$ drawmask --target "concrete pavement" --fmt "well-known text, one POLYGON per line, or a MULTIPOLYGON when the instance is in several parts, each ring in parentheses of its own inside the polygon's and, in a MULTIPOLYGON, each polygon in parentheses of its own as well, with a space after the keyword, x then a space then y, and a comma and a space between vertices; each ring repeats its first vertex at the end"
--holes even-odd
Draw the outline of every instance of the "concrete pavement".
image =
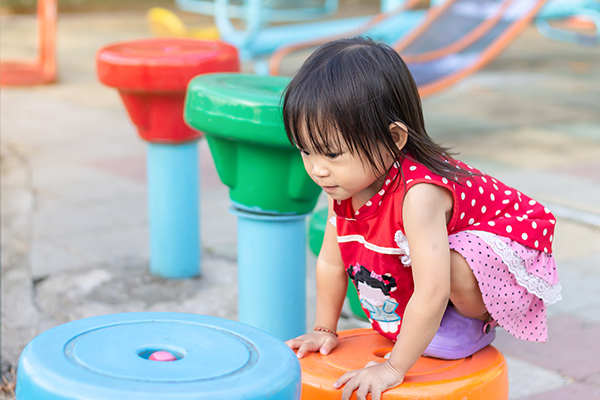
MULTIPOLYGON (((181 281, 168 281, 148 275, 148 236, 145 171, 145 144, 138 138, 115 90, 102 86, 95 77, 94 54, 101 45, 149 36, 142 13, 99 13, 61 16, 59 31, 59 82, 55 85, 27 88, 1 88, 2 176, 2 371, 15 364, 24 345, 42 331, 70 320, 108 313, 132 311, 181 311, 236 319, 236 218, 228 213, 228 191, 218 178, 205 140, 200 145, 203 277, 181 281)), ((460 151, 459 157, 548 205, 558 217, 555 249, 563 290, 563 301, 549 307, 549 344, 523 343, 501 331, 495 343, 509 361, 510 399, 569 399, 588 400, 600 397, 600 206, 600 50, 544 40, 534 29, 528 29, 494 63, 447 91, 423 100, 426 126, 432 136, 460 151)), ((24 16, 2 16, 2 58, 34 57, 34 46, 16 46, 15 37, 35 44, 35 20, 24 16)), ((314 322, 314 257, 308 253, 308 327, 314 322)), ((360 325, 351 318, 342 318, 341 329, 360 325)))

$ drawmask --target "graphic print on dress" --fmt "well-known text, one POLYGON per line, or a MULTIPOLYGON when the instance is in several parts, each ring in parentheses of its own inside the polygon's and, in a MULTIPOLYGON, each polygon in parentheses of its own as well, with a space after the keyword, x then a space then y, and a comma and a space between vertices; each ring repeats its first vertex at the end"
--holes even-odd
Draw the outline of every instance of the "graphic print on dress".
POLYGON ((359 298, 362 306, 369 313, 369 320, 372 325, 376 322, 379 326, 381 331, 387 333, 397 333, 401 318, 395 311, 398 306, 398 302, 389 295, 397 289, 395 278, 388 274, 380 275, 367 269, 367 268, 358 264, 345 269, 352 280, 353 280, 359 294, 359 298))

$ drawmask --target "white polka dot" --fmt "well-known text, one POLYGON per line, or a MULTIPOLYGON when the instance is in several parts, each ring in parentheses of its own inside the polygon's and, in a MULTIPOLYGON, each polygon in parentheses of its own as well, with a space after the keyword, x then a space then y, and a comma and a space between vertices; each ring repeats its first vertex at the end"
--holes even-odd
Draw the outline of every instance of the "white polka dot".
POLYGON ((466 181, 467 186, 472 187, 472 183, 470 181, 466 181))
POLYGON ((379 206, 381 206, 382 202, 381 200, 379 203, 379 206))
POLYGON ((497 210, 495 214, 495 215, 499 215, 501 212, 501 210, 497 210))
POLYGON ((390 185, 388 184, 392 181, 389 179, 387 179, 385 183, 386 185, 390 185))
POLYGON ((504 194, 509 195, 512 193, 510 190, 506 190, 505 189, 504 194))
POLYGON ((522 217, 522 219, 528 219, 528 217, 525 213, 522 217))
POLYGON ((359 215, 359 211, 357 211, 356 210, 355 215, 359 215))
POLYGON ((410 169, 410 171, 414 171, 418 168, 416 166, 412 166, 408 169, 410 169))
POLYGON ((551 243, 553 240, 553 235, 550 235, 549 240, 551 243))
POLYGON ((527 233, 523 233, 522 235, 522 239, 525 240, 527 240, 528 236, 527 233))
POLYGON ((554 220, 549 220, 550 223, 554 225, 556 221, 554 220))
POLYGON ((480 224, 480 222, 476 222, 478 223, 473 224, 473 226, 479 226, 480 224))
POLYGON ((533 212, 533 210, 528 210, 527 212, 528 214, 533 212))
POLYGON ((537 223, 534 221, 532 221, 532 228, 535 229, 537 228, 537 223))
POLYGON ((426 174, 425 179, 431 180, 431 178, 428 174, 427 176, 426 174))
POLYGON ((444 177, 443 176, 442 181, 444 184, 448 184, 448 179, 444 177))
POLYGON ((485 184, 486 182, 487 184, 487 179, 486 178, 482 176, 481 178, 485 184))
POLYGON ((465 215, 464 211, 462 214, 461 212, 460 219, 463 219, 465 215))
POLYGON ((493 201, 495 201, 495 195, 492 193, 491 192, 490 199, 493 201))
POLYGON ((506 218, 511 218, 511 215, 507 213, 504 214, 506 218))
POLYGON ((481 195, 482 193, 483 195, 484 191, 483 187, 479 187, 479 191, 481 195))
POLYGON ((474 169, 472 166, 468 165, 466 166, 470 169, 474 169))
POLYGON ((544 247, 544 252, 547 253, 548 253, 548 251, 546 247, 544 247))
POLYGON ((399 168, 400 166, 399 162, 396 161, 393 165, 395 168, 399 168))
POLYGON ((537 239, 534 244, 535 247, 538 247, 539 246, 539 242, 537 239))
POLYGON ((507 199, 506 199, 502 201, 502 204, 507 204, 511 201, 507 199))
POLYGON ((474 199, 471 201, 471 205, 474 206, 475 206, 476 202, 476 200, 474 199))
POLYGON ((497 183, 497 180, 493 178, 491 178, 494 183, 497 183))
POLYGON ((546 236, 547 232, 547 229, 544 229, 543 234, 543 236, 546 236))
POLYGON ((546 207, 544 207, 545 214, 546 213, 550 213, 550 210, 546 207))
POLYGON ((490 221, 489 220, 488 225, 493 226, 495 226, 495 222, 494 221, 490 221))
POLYGON ((532 200, 529 201, 529 205, 533 205, 532 206, 536 204, 536 201, 532 199, 532 200))
POLYGON ((465 200, 466 195, 465 195, 464 191, 462 194, 461 192, 461 199, 464 200, 465 200))
POLYGON ((371 206, 372 204, 372 203, 370 200, 366 202, 365 205, 367 206, 371 206))
POLYGON ((410 179, 406 181, 407 184, 413 181, 413 179, 410 179))
POLYGON ((468 221, 469 225, 472 225, 473 224, 475 220, 472 218, 468 221))
POLYGON ((517 210, 519 209, 519 204, 517 203, 514 204, 514 209, 517 210))
POLYGON ((499 190, 498 186, 495 184, 493 184, 493 187, 496 189, 494 190, 499 190))
POLYGON ((381 195, 385 194, 385 189, 383 189, 379 191, 378 194, 381 195))
POLYGON ((341 205, 342 201, 341 203, 341 200, 337 200, 337 204, 340 205, 341 205))
POLYGON ((520 222, 524 221, 523 220, 523 218, 519 216, 517 216, 516 219, 520 222))
POLYGON ((487 209, 485 205, 483 207, 482 205, 481 212, 484 213, 485 213, 487 209))
POLYGON ((512 232, 512 228, 509 224, 506 228, 506 230, 509 234, 510 233, 512 232))

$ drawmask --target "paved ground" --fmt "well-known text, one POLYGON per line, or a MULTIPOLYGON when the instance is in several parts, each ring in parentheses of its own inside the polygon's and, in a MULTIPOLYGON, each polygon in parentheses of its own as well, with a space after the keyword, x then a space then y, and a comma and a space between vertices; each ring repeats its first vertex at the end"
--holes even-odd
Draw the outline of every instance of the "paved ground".
MULTIPOLYGON (((98 13, 61 16, 59 34, 59 82, 54 85, 30 88, 1 88, 2 170, 2 372, 15 365, 23 346, 42 331, 70 320, 108 313, 131 311, 183 311, 236 319, 236 291, 222 291, 223 286, 236 288, 236 218, 228 213, 228 191, 218 178, 205 141, 201 143, 203 277, 181 281, 168 281, 149 276, 144 142, 138 139, 115 91, 99 84, 95 76, 94 54, 103 44, 149 36, 141 13, 98 13)), ((461 158, 547 204, 558 217, 555 247, 563 289, 563 301, 549 308, 550 343, 544 344, 522 343, 501 331, 495 344, 509 359, 510 399, 600 399, 600 200, 600 49, 572 46, 543 39, 534 29, 529 29, 489 66, 448 91, 424 100, 427 127, 432 136, 459 149, 461 158)), ((32 18, 2 16, 2 58, 33 57, 33 46, 16 45, 25 42, 35 43, 34 22, 32 18)), ((308 327, 314 320, 314 256, 308 255, 308 327)), ((357 326, 353 319, 344 317, 341 327, 357 326)))

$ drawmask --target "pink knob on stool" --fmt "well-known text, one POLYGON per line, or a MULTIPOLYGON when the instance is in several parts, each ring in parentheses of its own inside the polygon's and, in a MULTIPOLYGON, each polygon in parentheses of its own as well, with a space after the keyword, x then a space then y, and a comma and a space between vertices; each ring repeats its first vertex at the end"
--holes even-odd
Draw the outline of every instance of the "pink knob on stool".
POLYGON ((147 141, 163 143, 178 143, 198 139, 201 134, 189 128, 183 121, 183 107, 187 85, 192 78, 201 74, 217 72, 238 72, 240 67, 237 51, 233 46, 217 41, 208 41, 184 38, 169 38, 167 39, 149 39, 113 44, 99 50, 97 54, 97 70, 100 81, 106 85, 118 89, 132 120, 137 127, 141 137, 147 141))
POLYGON ((149 360, 156 361, 166 362, 171 361, 176 361, 177 359, 173 354, 167 351, 156 351, 149 356, 149 360))

